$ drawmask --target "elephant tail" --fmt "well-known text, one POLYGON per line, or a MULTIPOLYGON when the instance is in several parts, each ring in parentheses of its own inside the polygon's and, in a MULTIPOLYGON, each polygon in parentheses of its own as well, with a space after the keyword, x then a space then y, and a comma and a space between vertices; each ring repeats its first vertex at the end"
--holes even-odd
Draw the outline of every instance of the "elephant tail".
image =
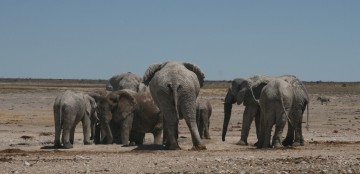
POLYGON ((286 118, 287 118, 290 125, 295 126, 291 121, 291 118, 290 120, 288 113, 287 115, 286 109, 284 105, 284 99, 282 98, 284 98, 281 92, 279 93, 280 95, 280 99, 281 103, 285 116, 286 114, 286 118))
POLYGON ((309 103, 308 101, 306 105, 307 109, 307 118, 306 129, 309 130, 309 103))
POLYGON ((175 109, 177 120, 177 121, 181 120, 179 119, 178 104, 178 89, 181 88, 181 85, 174 85, 171 83, 169 83, 168 86, 169 90, 171 91, 173 95, 174 103, 173 102, 175 109))

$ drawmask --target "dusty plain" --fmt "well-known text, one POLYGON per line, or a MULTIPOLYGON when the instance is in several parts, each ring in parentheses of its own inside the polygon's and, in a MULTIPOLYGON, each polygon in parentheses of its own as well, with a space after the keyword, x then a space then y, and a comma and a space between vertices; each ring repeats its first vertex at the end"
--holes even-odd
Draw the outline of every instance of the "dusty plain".
MULTIPOLYGON (((212 140, 203 140, 207 147, 206 151, 191 151, 191 139, 189 131, 183 119, 179 123, 180 134, 179 143, 182 149, 177 151, 163 151, 160 146, 151 145, 152 139, 151 133, 146 135, 145 146, 123 147, 117 144, 109 145, 83 145, 82 128, 81 124, 77 125, 74 148, 69 150, 61 149, 53 149, 54 129, 53 112, 52 108, 55 97, 60 93, 68 89, 76 91, 91 92, 104 90, 105 81, 99 80, 45 80, 23 79, 0 79, 0 173, 18 174, 23 173, 144 173, 285 173, 360 173, 360 83, 305 82, 311 98, 310 109, 309 130, 304 129, 307 121, 304 114, 303 127, 303 134, 306 142, 304 146, 298 147, 285 147, 277 149, 257 149, 253 146, 240 146, 235 144, 240 138, 240 134, 244 105, 234 105, 227 136, 225 142, 220 141, 223 122, 223 101, 229 82, 225 81, 207 82, 201 91, 200 96, 209 100, 213 107, 213 114, 211 118, 210 132, 212 140), (329 97, 331 101, 326 105, 321 105, 320 101, 315 100, 321 95, 329 97)), ((252 144, 256 142, 254 122, 249 137, 249 143, 252 144)))

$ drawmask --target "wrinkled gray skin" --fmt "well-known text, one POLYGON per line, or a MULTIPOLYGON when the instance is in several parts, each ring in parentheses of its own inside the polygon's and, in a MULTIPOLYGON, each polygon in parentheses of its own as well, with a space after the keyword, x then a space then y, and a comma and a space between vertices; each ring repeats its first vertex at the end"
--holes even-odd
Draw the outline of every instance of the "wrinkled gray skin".
POLYGON ((265 76, 255 76, 250 78, 237 78, 233 80, 230 88, 229 89, 225 98, 224 107, 224 119, 222 135, 222 141, 225 141, 228 125, 231 117, 232 105, 236 102, 239 106, 242 102, 245 107, 243 115, 242 129, 241 134, 241 140, 236 144, 241 145, 248 145, 247 140, 249 133, 250 127, 255 117, 256 132, 257 136, 259 132, 260 116, 260 108, 258 104, 254 98, 258 100, 262 89, 268 82, 272 78, 265 76), (258 85, 252 87, 250 91, 250 86, 255 83, 258 85))
POLYGON ((271 80, 263 89, 261 93, 259 102, 261 110, 259 139, 258 141, 257 148, 282 147, 282 145, 292 145, 297 146, 304 145, 304 139, 302 135, 302 129, 301 127, 303 116, 304 111, 308 103, 308 98, 307 93, 303 92, 303 86, 301 82, 297 79, 285 79, 288 81, 278 78, 277 79, 271 80), (285 125, 288 120, 288 134, 285 140, 282 143, 282 133, 285 125), (272 144, 270 144, 271 130, 274 124, 276 125, 274 135, 272 140, 272 144), (295 134, 295 140, 294 137, 294 132, 295 134))
POLYGON ((133 91, 125 89, 110 93, 107 97, 101 96, 96 97, 98 117, 100 121, 101 132, 101 136, 96 134, 95 143, 99 143, 110 144, 114 142, 114 137, 119 137, 119 141, 114 143, 117 143, 126 145, 133 144, 143 144, 143 140, 145 136, 145 133, 152 133, 154 136, 154 144, 162 145, 162 141, 161 136, 162 132, 163 120, 161 112, 154 102, 149 91, 137 93, 133 91))
POLYGON ((124 73, 117 75, 116 75, 110 78, 106 85, 106 90, 111 91, 115 91, 124 89, 128 89, 137 92, 143 91, 145 89, 145 85, 142 82, 142 78, 130 72, 126 72, 128 73, 124 73))
POLYGON ((96 104, 94 99, 88 95, 83 93, 77 93, 70 91, 66 91, 55 98, 55 102, 53 106, 54 113, 55 129, 55 139, 54 144, 56 149, 62 147, 66 149, 73 148, 74 138, 74 133, 76 125, 81 121, 83 126, 84 143, 85 145, 92 144, 90 140, 91 128, 91 120, 97 117, 95 112, 96 104), (62 138, 60 142, 60 140, 61 130, 62 132, 62 138))
POLYGON ((212 112, 212 108, 211 104, 208 100, 200 98, 197 98, 196 104, 196 116, 197 124, 199 132, 201 139, 211 139, 209 132, 210 120, 210 119, 212 112))
POLYGON ((176 150, 180 149, 177 139, 178 137, 178 129, 179 119, 184 118, 191 134, 193 145, 192 149, 197 150, 203 150, 207 148, 202 142, 199 133, 196 121, 196 99, 203 84, 204 80, 204 75, 198 66, 193 64, 184 62, 169 61, 164 63, 150 65, 148 69, 147 69, 143 78, 145 85, 149 85, 151 93, 155 102, 156 102, 164 116, 164 136, 166 140, 165 149, 172 150, 176 150))
MULTIPOLYGON (((260 116, 261 110, 257 100, 259 100, 262 89, 273 79, 282 79, 288 82, 294 86, 296 85, 297 93, 302 93, 300 94, 304 97, 304 101, 308 102, 308 94, 306 89, 304 85, 295 76, 291 75, 286 75, 277 77, 261 76, 256 76, 249 78, 237 78, 233 80, 231 85, 225 98, 224 107, 224 120, 222 136, 222 140, 225 141, 225 137, 227 132, 227 129, 231 116, 232 105, 236 102, 239 106, 242 102, 245 107, 243 118, 241 136, 240 141, 236 144, 241 145, 248 145, 247 140, 252 122, 255 117, 255 122, 257 138, 259 139, 260 125, 260 116)), ((291 145, 294 136, 290 133, 294 131, 290 128, 286 140, 285 145, 291 145)))

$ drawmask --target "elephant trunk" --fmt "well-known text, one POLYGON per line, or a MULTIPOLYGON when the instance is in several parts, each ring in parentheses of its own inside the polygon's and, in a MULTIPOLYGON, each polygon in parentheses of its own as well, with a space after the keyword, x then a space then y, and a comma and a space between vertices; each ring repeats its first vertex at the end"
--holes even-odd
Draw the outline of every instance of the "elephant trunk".
POLYGON ((224 105, 224 119, 223 126, 222 137, 222 141, 225 141, 226 134, 227 132, 228 126, 231 116, 232 107, 232 103, 229 103, 225 102, 224 105))
POLYGON ((109 124, 107 123, 103 123, 101 127, 102 127, 103 130, 104 128, 103 132, 105 132, 106 136, 103 136, 107 138, 106 139, 102 139, 103 143, 108 144, 112 144, 113 142, 113 137, 111 129, 109 124))

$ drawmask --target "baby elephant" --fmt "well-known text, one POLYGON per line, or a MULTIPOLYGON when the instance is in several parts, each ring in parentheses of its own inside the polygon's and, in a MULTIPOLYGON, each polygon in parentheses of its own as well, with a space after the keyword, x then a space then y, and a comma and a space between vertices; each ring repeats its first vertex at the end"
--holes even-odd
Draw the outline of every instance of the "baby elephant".
POLYGON ((329 103, 330 101, 330 99, 328 97, 320 96, 316 99, 321 102, 321 104, 322 106, 324 102, 327 106, 328 101, 329 103))
POLYGON ((87 94, 81 93, 76 93, 68 90, 56 97, 55 102, 53 106, 54 113, 55 129, 55 140, 54 145, 56 149, 62 147, 66 149, 73 148, 75 127, 81 120, 83 127, 84 143, 85 145, 92 144, 90 138, 91 120, 94 120, 94 118, 97 118, 95 110, 96 104, 95 100, 87 94), (62 130, 62 139, 60 143, 60 136, 62 130), (63 147, 61 144, 62 141, 63 147))
POLYGON ((201 139, 211 139, 209 133, 210 118, 212 113, 212 107, 209 101, 201 98, 197 98, 196 103, 196 120, 199 132, 201 139))

